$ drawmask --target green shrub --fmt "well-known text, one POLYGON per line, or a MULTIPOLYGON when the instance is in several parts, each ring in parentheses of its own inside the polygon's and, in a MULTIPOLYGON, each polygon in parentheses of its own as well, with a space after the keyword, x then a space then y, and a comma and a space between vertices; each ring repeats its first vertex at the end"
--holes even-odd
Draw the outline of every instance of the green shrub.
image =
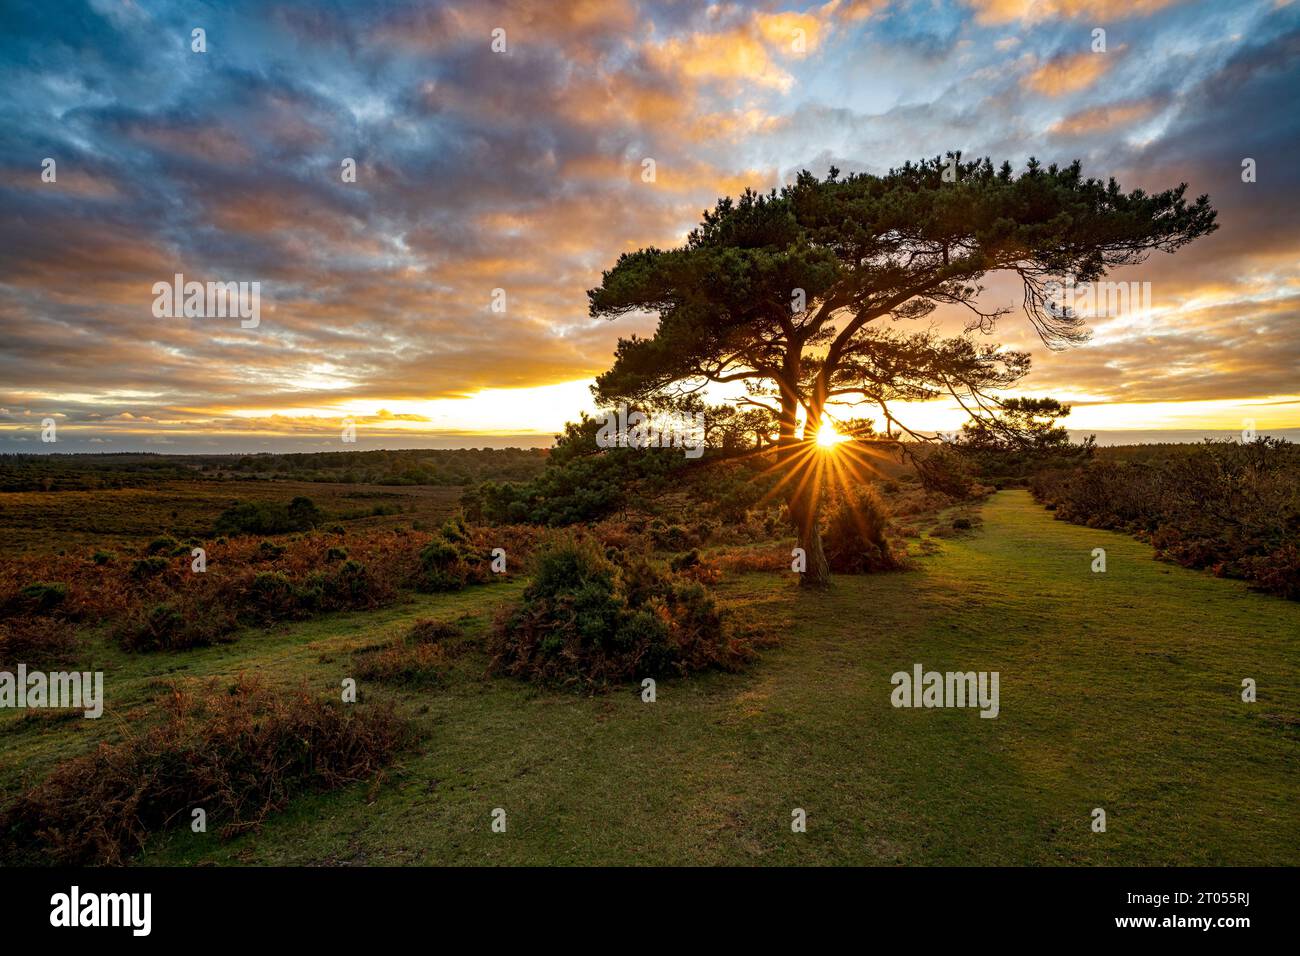
POLYGON ((657 550, 670 551, 682 551, 695 546, 700 541, 685 526, 678 524, 671 525, 660 519, 654 519, 650 524, 647 529, 653 544, 657 550))
POLYGON ((462 515, 457 514, 443 524, 441 531, 443 538, 454 544, 467 544, 470 540, 470 535, 464 519, 462 515))
POLYGON ((620 566, 610 561, 595 542, 562 539, 537 555, 535 575, 520 604, 500 619, 492 639, 493 670, 542 683, 593 687, 626 680, 686 674, 708 668, 736 668, 749 657, 750 649, 726 637, 713 599, 702 585, 659 570, 642 559, 620 566))
POLYGON ((258 559, 272 561, 284 555, 287 549, 283 546, 269 540, 264 540, 260 542, 258 549, 258 559))
POLYGON ((886 535, 891 520, 887 507, 871 487, 865 487, 852 494, 844 494, 830 516, 823 537, 823 546, 829 567, 833 572, 855 574, 894 570, 901 566, 900 560, 894 555, 886 535))
POLYGON ((136 652, 170 651, 211 645, 225 639, 236 626, 235 614, 229 607, 191 599, 170 604, 164 603, 136 607, 114 626, 113 636, 123 649, 136 652))
POLYGON ((436 538, 421 550, 419 556, 419 567, 416 582, 416 589, 425 593, 433 593, 458 590, 465 586, 470 575, 460 548, 443 538, 436 538))
POLYGON ((37 615, 49 615, 66 603, 69 593, 68 586, 61 582, 34 582, 24 586, 10 599, 6 610, 10 613, 37 615))
POLYGON ((166 571, 169 566, 167 559, 156 556, 138 559, 133 563, 130 574, 133 579, 141 580, 156 576, 166 571))
POLYGON ((692 548, 692 550, 675 556, 671 559, 669 565, 671 571, 678 572, 682 572, 692 568, 698 567, 701 563, 698 550, 692 548))
POLYGON ((379 581, 363 563, 353 560, 346 560, 331 573, 323 576, 320 605, 325 610, 364 609, 377 607, 394 597, 392 589, 379 581))
POLYGON ((916 462, 918 477, 923 487, 930 491, 937 491, 958 499, 969 498, 975 492, 975 482, 969 466, 963 456, 944 445, 937 445, 923 458, 916 462))
POLYGON ((174 552, 180 542, 169 536, 161 536, 152 540, 145 549, 145 553, 149 555, 154 555, 174 552))
POLYGON ((1148 539, 1159 557, 1187 567, 1206 569, 1219 576, 1246 579, 1259 589, 1293 599, 1300 597, 1300 563, 1295 560, 1295 542, 1300 539, 1300 447, 1280 439, 1260 438, 1248 443, 1208 441, 1199 445, 1179 446, 1177 453, 1155 447, 1137 460, 1097 460, 1079 468, 1041 471, 1029 483, 1034 497, 1061 519, 1091 527, 1125 531, 1148 539))
POLYGON ((282 573, 274 571, 262 571, 254 576, 249 586, 244 608, 256 623, 269 623, 299 616, 301 605, 298 590, 291 579, 282 573))

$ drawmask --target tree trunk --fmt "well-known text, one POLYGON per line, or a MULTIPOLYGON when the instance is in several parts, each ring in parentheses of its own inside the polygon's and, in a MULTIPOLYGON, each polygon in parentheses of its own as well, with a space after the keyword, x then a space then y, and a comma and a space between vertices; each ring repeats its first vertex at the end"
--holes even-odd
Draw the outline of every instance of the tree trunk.
MULTIPOLYGON (((797 475, 786 476, 788 490, 786 498, 787 507, 796 533, 798 547, 804 550, 805 568, 800 578, 800 585, 807 588, 824 589, 830 585, 829 570, 823 547, 820 530, 820 475, 812 475, 808 481, 797 475)), ((806 455, 807 443, 796 438, 795 410, 792 404, 783 407, 777 459, 788 469, 811 469, 820 464, 806 455)))
POLYGON ((794 492, 790 497, 787 504, 796 529, 798 546, 804 550, 807 567, 799 580, 802 587, 822 589, 829 587, 830 581, 828 564, 824 553, 820 529, 820 489, 806 489, 804 498, 794 492))

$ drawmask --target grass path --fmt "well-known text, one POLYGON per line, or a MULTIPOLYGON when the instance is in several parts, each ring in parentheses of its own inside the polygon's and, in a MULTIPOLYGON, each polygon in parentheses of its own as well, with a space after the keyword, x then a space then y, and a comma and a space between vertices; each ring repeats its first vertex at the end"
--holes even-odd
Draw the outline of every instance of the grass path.
MULTIPOLYGON (((1147 544, 1056 521, 1021 492, 1002 492, 983 506, 984 526, 943 544, 912 573, 838 579, 828 595, 801 596, 787 575, 734 575, 719 590, 736 615, 776 624, 784 640, 746 673, 660 683, 657 703, 646 705, 632 687, 598 699, 536 691, 517 682, 484 678, 473 656, 444 689, 400 697, 428 730, 425 742, 376 788, 357 786, 333 794, 303 797, 257 832, 228 842, 182 830, 161 838, 142 862, 442 864, 514 863, 795 864, 1278 864, 1300 860, 1300 605, 1248 592, 1241 584, 1155 562, 1147 544), (973 709, 894 709, 889 676, 920 662, 928 670, 999 671, 1001 714, 990 721, 973 709), (1258 681, 1259 702, 1240 701, 1242 677, 1258 681), (791 810, 807 811, 808 833, 791 833, 791 810), (507 810, 507 833, 491 833, 491 811, 507 810), (1094 807, 1107 810, 1107 833, 1089 829, 1094 807), (1096 546, 1107 551, 1107 572, 1089 571, 1096 546)), ((226 673, 252 666, 277 679, 337 688, 351 648, 383 638, 416 617, 465 615, 471 635, 483 633, 495 608, 518 583, 418 601, 373 615, 341 615, 192 655, 185 673, 226 673)))

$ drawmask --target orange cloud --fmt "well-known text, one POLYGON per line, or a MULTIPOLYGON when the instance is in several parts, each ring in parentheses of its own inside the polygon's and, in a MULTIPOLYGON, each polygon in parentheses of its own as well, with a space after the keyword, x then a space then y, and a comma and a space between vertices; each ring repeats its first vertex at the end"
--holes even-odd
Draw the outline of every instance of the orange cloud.
POLYGON ((1085 52, 1056 58, 1042 64, 1024 79, 1025 85, 1033 91, 1049 96, 1056 96, 1079 91, 1090 86, 1105 73, 1111 62, 1108 58, 1111 54, 1085 52))
POLYGON ((648 48, 648 57, 656 67, 667 72, 676 71, 690 80, 716 80, 749 81, 763 86, 785 90, 793 84, 793 77, 778 65, 769 53, 768 44, 761 36, 743 28, 723 33, 697 33, 681 38, 673 38, 648 48))
POLYGON ((1135 123, 1152 115, 1161 104, 1156 98, 1103 105, 1083 110, 1065 117, 1050 126, 1048 131, 1055 134, 1070 135, 1080 135, 1096 133, 1135 123))
POLYGON ((631 36, 638 28, 637 10, 631 0, 570 0, 564 3, 554 3, 549 0, 507 0, 494 4, 472 2, 459 7, 411 8, 386 19, 370 35, 371 42, 413 51, 435 51, 464 39, 480 39, 486 50, 492 39, 492 30, 504 29, 508 49, 533 44, 564 44, 568 54, 579 60, 589 61, 599 54, 590 40, 631 36))
POLYGON ((888 5, 889 0, 831 0, 822 7, 820 12, 828 16, 833 15, 838 19, 849 22, 856 22, 867 18, 888 5))
POLYGON ((794 79, 779 62, 798 59, 812 52, 824 42, 836 19, 860 19, 881 5, 877 2, 840 4, 839 0, 832 0, 821 7, 805 11, 757 12, 750 18, 729 28, 717 31, 703 31, 650 44, 646 50, 648 60, 665 73, 674 73, 690 80, 746 81, 770 88, 788 90, 794 79))
POLYGON ((1075 19, 1086 17, 1104 21, 1150 15, 1180 0, 966 0, 977 13, 977 20, 982 23, 1001 23, 1013 21, 1034 22, 1053 19, 1075 19))

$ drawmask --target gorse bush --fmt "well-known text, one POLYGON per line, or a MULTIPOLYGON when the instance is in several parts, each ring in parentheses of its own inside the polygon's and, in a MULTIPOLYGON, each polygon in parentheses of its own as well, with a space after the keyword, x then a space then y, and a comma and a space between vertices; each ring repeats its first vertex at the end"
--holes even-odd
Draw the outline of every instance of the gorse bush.
POLYGON ((192 808, 203 807, 223 838, 254 827, 300 792, 332 789, 376 774, 413 738, 409 724, 387 706, 356 707, 267 686, 243 677, 232 688, 209 684, 197 692, 176 688, 162 700, 162 720, 118 744, 101 743, 93 752, 61 762, 55 771, 0 812, 0 860, 7 864, 48 863, 65 865, 120 864, 139 850, 153 833, 189 822, 192 808))
POLYGON ((492 550, 481 541, 476 541, 463 520, 458 517, 444 525, 441 533, 430 541, 420 552, 414 583, 415 588, 421 592, 432 593, 458 590, 469 584, 487 584, 499 576, 492 571, 492 550))
POLYGON ((750 648, 726 636, 714 600, 702 584, 662 570, 639 558, 622 565, 613 564, 594 541, 564 538, 537 553, 534 579, 524 592, 522 602, 499 620, 492 641, 494 671, 549 684, 597 686, 634 679, 680 675, 709 668, 735 669, 749 658, 750 648))
POLYGON ((1209 569, 1217 575, 1243 579, 1268 592, 1292 599, 1300 599, 1300 564, 1295 547, 1300 538, 1300 449, 1284 440, 1262 438, 1250 443, 1210 442, 1163 457, 1128 462, 1096 461, 1082 468, 1043 472, 1030 485, 1037 500, 1055 510, 1057 518, 1089 526, 1130 532, 1149 540, 1159 557, 1188 567, 1209 569))
POLYGON ((461 548, 444 538, 438 538, 426 545, 419 554, 419 575, 416 582, 417 591, 429 593, 458 590, 465 586, 471 573, 471 568, 461 548))
POLYGON ((823 546, 830 570, 838 573, 857 574, 896 570, 902 567, 902 562, 894 553, 887 537, 890 521, 888 508, 872 488, 866 487, 843 495, 829 516, 823 536, 823 546))
POLYGON ((67 585, 60 582, 33 582, 22 587, 8 600, 0 611, 4 616, 37 615, 50 615, 60 609, 66 602, 69 592, 67 585))
POLYGON ((259 623, 270 623, 302 615, 305 610, 300 599, 301 591, 287 575, 276 571, 263 571, 255 574, 248 584, 245 598, 241 603, 259 623))
POLYGON ((234 609, 225 604, 197 600, 190 594, 169 602, 136 606, 114 625, 112 632, 114 638, 125 650, 141 652, 175 650, 212 645, 226 639, 239 625, 234 609))
POLYGON ((374 608, 389 603, 395 595, 394 588, 380 579, 367 565, 349 558, 331 570, 316 572, 308 577, 306 588, 311 597, 302 601, 303 606, 311 610, 357 610, 374 608))
POLYGON ((131 577, 138 579, 142 579, 162 574, 170 567, 167 558, 152 556, 136 560, 131 567, 131 577))
POLYGON ((170 554, 175 551, 179 544, 177 540, 169 536, 162 536, 151 541, 147 546, 145 550, 147 555, 170 554))

